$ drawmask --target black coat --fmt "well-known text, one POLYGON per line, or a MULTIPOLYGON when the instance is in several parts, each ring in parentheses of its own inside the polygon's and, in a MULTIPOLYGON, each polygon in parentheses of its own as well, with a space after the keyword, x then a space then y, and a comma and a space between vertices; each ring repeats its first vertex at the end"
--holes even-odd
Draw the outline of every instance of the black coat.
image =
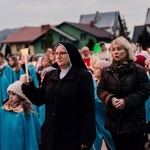
POLYGON ((95 135, 94 105, 94 90, 92 76, 87 70, 75 67, 71 67, 71 68, 67 74, 63 79, 59 79, 60 68, 58 68, 47 73, 43 81, 42 88, 38 89, 34 87, 33 83, 28 86, 23 84, 22 89, 25 94, 34 104, 39 106, 45 103, 46 107, 46 114, 44 123, 42 127, 42 131, 41 150, 80 150, 80 144, 87 144, 90 148, 94 141, 95 135))
POLYGON ((105 127, 112 132, 130 133, 134 132, 136 133, 140 133, 144 132, 145 128, 145 102, 148 98, 150 94, 150 84, 146 73, 143 67, 137 65, 133 62, 131 62, 129 68, 125 70, 119 78, 115 75, 113 71, 112 66, 104 68, 102 72, 102 77, 100 83, 99 83, 97 92, 99 97, 103 102, 107 104, 106 113, 106 120, 105 127), (111 99, 113 96, 117 98, 123 98, 125 101, 126 105, 124 109, 122 110, 115 109, 111 102, 111 99))

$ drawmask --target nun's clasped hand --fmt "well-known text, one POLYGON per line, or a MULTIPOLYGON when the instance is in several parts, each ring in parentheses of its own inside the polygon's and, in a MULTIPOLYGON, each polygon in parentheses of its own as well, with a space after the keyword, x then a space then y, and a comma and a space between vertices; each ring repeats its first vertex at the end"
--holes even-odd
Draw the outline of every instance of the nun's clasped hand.
POLYGON ((30 85, 28 84, 32 81, 31 77, 25 74, 24 74, 20 76, 20 81, 27 85, 30 85))
POLYGON ((125 106, 125 100, 123 99, 119 99, 115 97, 112 98, 112 103, 115 108, 118 109, 122 110, 125 106))

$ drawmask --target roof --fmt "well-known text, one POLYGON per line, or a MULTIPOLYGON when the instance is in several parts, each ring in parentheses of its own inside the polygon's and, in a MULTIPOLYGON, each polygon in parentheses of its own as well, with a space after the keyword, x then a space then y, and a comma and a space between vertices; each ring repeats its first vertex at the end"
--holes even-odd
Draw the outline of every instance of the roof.
POLYGON ((16 28, 12 29, 5 29, 1 31, 0 32, 0 47, 1 45, 1 41, 3 41, 8 35, 13 33, 20 29, 21 28, 16 28))
POLYGON ((132 40, 132 42, 136 43, 138 40, 139 35, 143 33, 142 32, 144 28, 144 26, 135 26, 134 29, 132 40))
POLYGON ((145 24, 146 25, 150 25, 150 8, 148 8, 146 17, 145 24))
POLYGON ((113 26, 115 21, 116 21, 116 18, 118 21, 118 18, 120 15, 118 11, 114 11, 116 12, 105 12, 101 13, 97 12, 95 14, 91 14, 81 15, 80 17, 80 21, 78 22, 83 23, 85 23, 90 24, 92 20, 93 21, 95 22, 95 26, 101 28, 106 28, 111 27, 113 26))
POLYGON ((89 24, 77 23, 67 22, 63 22, 63 23, 59 25, 59 26, 65 23, 79 29, 86 32, 99 38, 110 38, 113 36, 111 34, 103 29, 102 29, 95 27, 94 27, 89 24))
POLYGON ((2 41, 2 43, 12 43, 27 42, 32 42, 44 34, 48 29, 43 26, 39 26, 41 27, 24 27, 17 31, 7 36, 5 40, 2 41))
POLYGON ((65 37, 66 37, 72 41, 77 41, 77 39, 73 37, 62 31, 57 28, 53 27, 52 26, 52 30, 53 30, 58 33, 64 36, 65 37))

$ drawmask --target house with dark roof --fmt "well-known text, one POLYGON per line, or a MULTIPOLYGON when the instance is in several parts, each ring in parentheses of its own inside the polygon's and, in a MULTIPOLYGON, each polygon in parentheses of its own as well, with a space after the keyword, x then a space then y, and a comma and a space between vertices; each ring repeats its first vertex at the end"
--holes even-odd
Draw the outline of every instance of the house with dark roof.
POLYGON ((133 43, 137 43, 138 41, 139 35, 141 35, 144 29, 144 25, 140 25, 142 26, 135 26, 134 28, 132 40, 133 43))
POLYGON ((19 55, 20 53, 20 49, 24 48, 29 47, 29 50, 30 54, 33 53, 37 54, 38 53, 44 53, 45 47, 45 36, 47 32, 51 29, 52 31, 53 45, 60 41, 70 42, 72 43, 79 49, 86 45, 92 40, 93 44, 91 48, 92 49, 95 43, 101 42, 101 41, 109 43, 114 37, 107 31, 103 29, 92 26, 90 24, 76 23, 68 22, 64 22, 56 26, 44 25, 37 27, 25 27, 21 28, 15 32, 7 36, 2 42, 3 46, 5 43, 5 45, 9 46, 12 55, 13 54, 19 55))
POLYGON ((121 21, 120 13, 118 11, 110 12, 101 12, 101 13, 97 11, 96 13, 90 14, 82 14, 80 17, 79 23, 82 23, 91 25, 105 30, 115 37, 119 36, 121 31, 122 29, 123 31, 122 19, 121 21))
POLYGON ((147 12, 144 25, 139 26, 135 26, 134 28, 132 40, 134 43, 138 43, 137 42, 142 44, 144 49, 150 48, 150 7, 149 9, 148 7, 147 12))
POLYGON ((60 41, 70 42, 74 44, 78 49, 80 49, 84 46, 91 40, 93 40, 93 43, 96 43, 102 41, 106 42, 110 42, 112 40, 113 36, 108 32, 103 29, 92 26, 88 24, 78 23, 66 22, 64 22, 56 26, 43 25, 38 27, 24 27, 17 31, 12 34, 8 35, 2 42, 2 44, 6 44, 9 45, 11 52, 11 54, 20 54, 20 49, 22 48, 29 47, 30 53, 36 53, 34 54, 40 53, 44 53, 44 49, 45 49, 44 45, 45 35, 48 31, 50 28, 52 31, 53 41, 53 45, 60 41))
POLYGON ((53 40, 54 40, 53 44, 54 46, 57 42, 62 41, 68 42, 75 43, 79 40, 77 39, 71 35, 70 35, 56 27, 51 27, 53 36, 53 40))
POLYGON ((15 28, 11 29, 5 29, 1 31, 0 32, 0 48, 1 46, 1 41, 3 41, 8 35, 13 33, 20 29, 21 28, 15 28))
MULTIPOLYGON (((84 46, 87 45, 90 40, 94 41, 93 42, 93 43, 97 43, 101 41, 108 42, 110 42, 113 38, 112 34, 105 30, 91 25, 92 24, 81 23, 65 22, 62 23, 56 26, 56 28, 62 31, 68 35, 69 35, 73 38, 77 40, 72 41, 73 44, 79 49, 80 49, 84 46)), ((63 40, 64 41, 66 41, 65 36, 63 40)), ((60 40, 61 42, 61 39, 60 40)))
POLYGON ((150 8, 148 8, 146 16, 145 23, 146 26, 150 26, 150 8))
POLYGON ((29 47, 30 54, 31 53, 35 53, 36 50, 36 53, 40 53, 42 49, 43 51, 44 49, 44 47, 42 47, 42 40, 44 37, 46 33, 50 28, 50 26, 48 25, 43 25, 39 27, 24 27, 19 29, 21 30, 17 30, 17 31, 13 33, 8 35, 8 36, 0 43, 9 45, 11 52, 11 54, 18 54, 19 56, 20 52, 20 49, 24 48, 29 47))
MULTIPOLYGON (((52 33, 53 43, 54 46, 57 42, 62 41, 66 41, 71 42, 73 43, 77 41, 77 39, 70 35, 62 31, 54 26, 46 25, 41 25, 43 26, 33 27, 25 27, 21 28, 15 32, 11 34, 10 34, 3 40, 1 42, 3 45, 3 47, 9 46, 10 52, 12 54, 20 55, 20 49, 28 47, 29 49, 30 54, 33 53, 37 54, 38 53, 44 53, 45 48, 45 42, 46 34, 51 28, 52 33)), ((6 50, 2 50, 3 48, 1 50, 5 53, 8 53, 3 51, 7 51, 6 50)))

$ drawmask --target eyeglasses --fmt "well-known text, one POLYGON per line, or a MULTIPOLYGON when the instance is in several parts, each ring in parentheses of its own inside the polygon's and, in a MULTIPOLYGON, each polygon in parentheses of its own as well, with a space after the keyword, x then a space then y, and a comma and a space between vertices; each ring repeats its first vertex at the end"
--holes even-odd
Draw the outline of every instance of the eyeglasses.
POLYGON ((58 52, 60 53, 56 52, 54 54, 55 56, 59 55, 62 56, 68 53, 66 52, 58 52))

